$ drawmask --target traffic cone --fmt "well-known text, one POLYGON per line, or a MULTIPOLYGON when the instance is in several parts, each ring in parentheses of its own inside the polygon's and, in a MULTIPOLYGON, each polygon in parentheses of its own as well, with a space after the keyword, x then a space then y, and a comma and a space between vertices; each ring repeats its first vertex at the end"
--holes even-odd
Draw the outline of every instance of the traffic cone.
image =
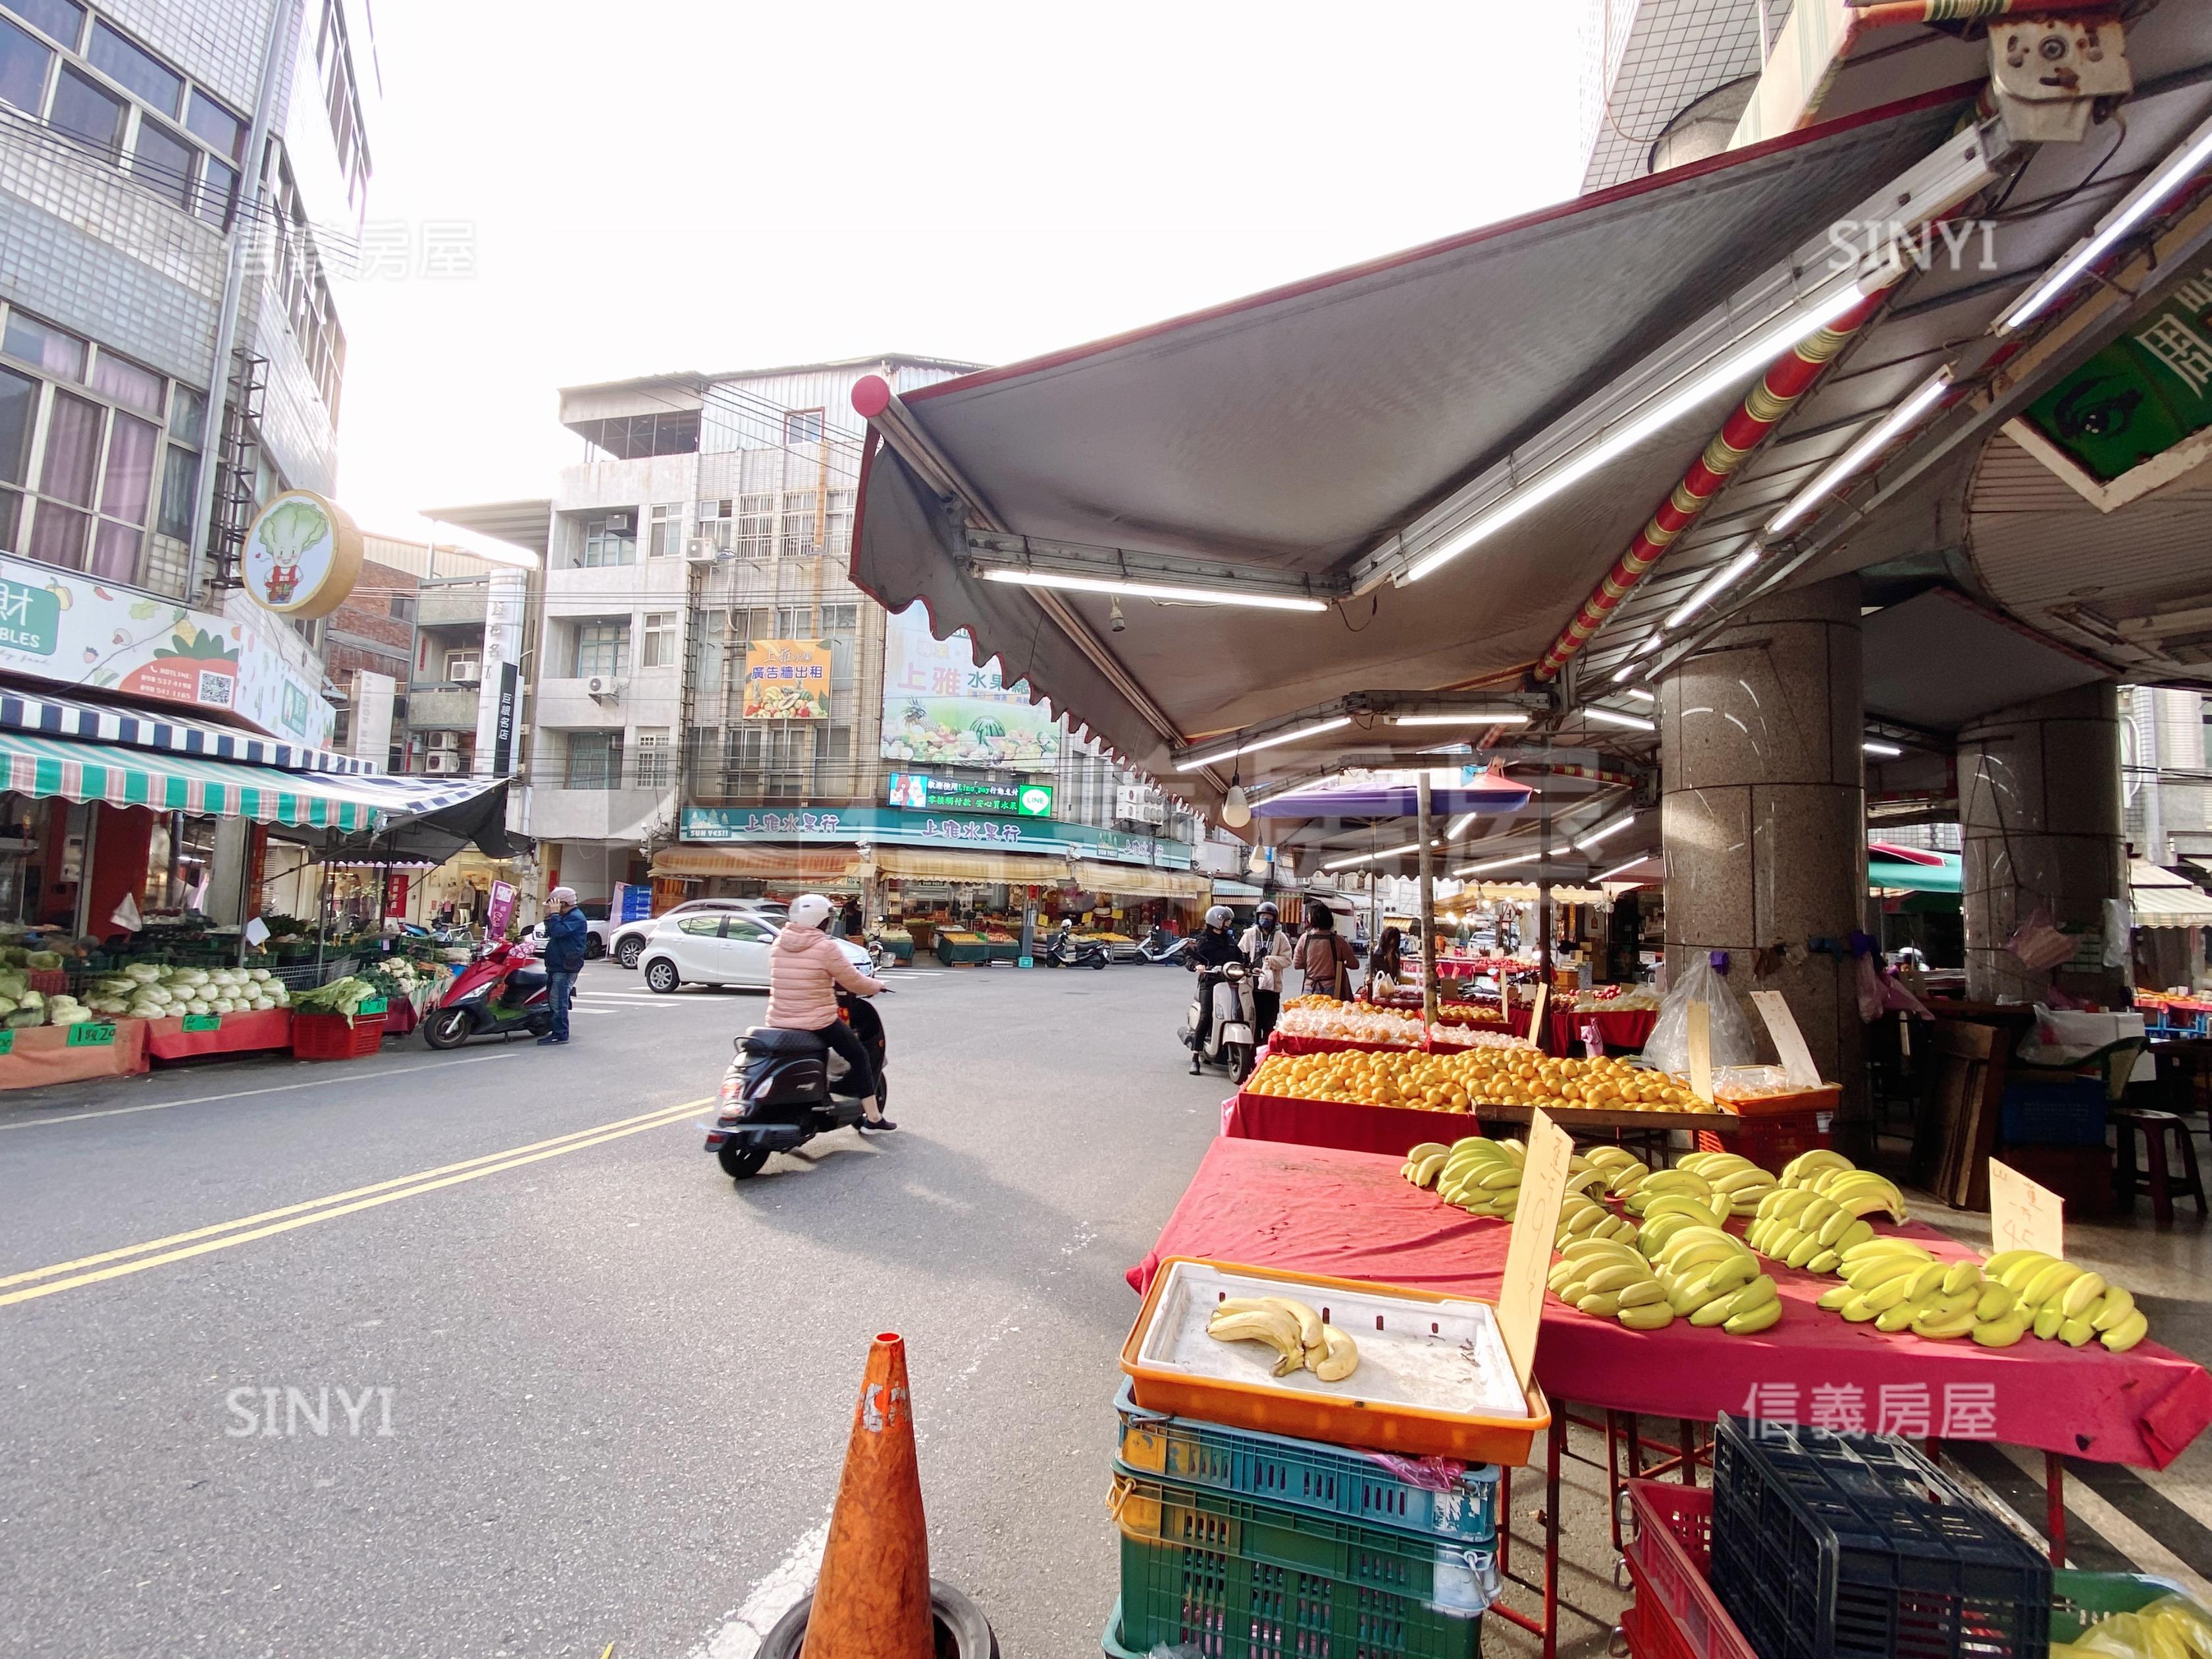
POLYGON ((802 1659, 933 1659, 935 1645, 927 1538, 902 1337, 884 1332, 871 1345, 823 1559, 801 1650, 802 1659))

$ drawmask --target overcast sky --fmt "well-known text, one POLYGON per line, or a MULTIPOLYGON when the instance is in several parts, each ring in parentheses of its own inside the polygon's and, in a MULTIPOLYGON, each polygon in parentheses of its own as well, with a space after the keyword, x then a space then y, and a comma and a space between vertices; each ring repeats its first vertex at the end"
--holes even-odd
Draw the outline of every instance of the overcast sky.
POLYGON ((382 276, 349 285, 339 301, 349 335, 339 495, 365 526, 400 530, 421 506, 544 495, 582 445, 555 420, 557 386, 678 369, 726 370, 893 350, 995 363, 1077 343, 1522 212, 1574 193, 1578 0, 1461 0, 1447 4, 1112 3, 763 5, 750 0, 635 0, 623 7, 378 0, 376 56, 384 99, 372 136, 371 228, 404 226, 414 250, 469 240, 472 275, 382 276))

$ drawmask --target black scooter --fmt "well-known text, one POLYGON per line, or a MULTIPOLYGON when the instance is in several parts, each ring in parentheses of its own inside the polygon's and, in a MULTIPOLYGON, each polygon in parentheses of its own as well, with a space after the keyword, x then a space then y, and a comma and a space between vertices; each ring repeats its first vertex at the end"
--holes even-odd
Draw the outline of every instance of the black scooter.
MULTIPOLYGON (((860 1123, 864 1115, 855 1084, 844 1062, 821 1038, 810 1032, 755 1027, 733 1042, 736 1055, 722 1079, 716 1121, 708 1133, 704 1149, 717 1155, 722 1169, 733 1181, 746 1181, 758 1173, 772 1152, 793 1151, 817 1136, 860 1123)), ((861 1040, 877 1073, 878 1108, 888 1103, 884 1028, 869 1001, 837 991, 841 1013, 861 1040)))
POLYGON ((1109 958, 1107 946, 1101 941, 1075 939, 1070 921, 1063 920, 1059 928, 1048 941, 1040 957, 1044 966, 1054 968, 1088 967, 1103 971, 1109 958))

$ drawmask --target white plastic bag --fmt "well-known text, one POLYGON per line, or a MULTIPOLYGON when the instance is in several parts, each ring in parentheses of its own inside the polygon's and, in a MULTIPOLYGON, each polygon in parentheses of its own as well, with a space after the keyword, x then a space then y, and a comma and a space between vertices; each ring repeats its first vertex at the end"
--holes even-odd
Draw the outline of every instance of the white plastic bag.
POLYGON ((1689 1070, 1687 1032, 1689 1003, 1698 1000, 1708 1006, 1711 1059, 1713 1069, 1753 1064, 1759 1060, 1757 1036, 1752 1024, 1725 979, 1706 956, 1693 959, 1662 1000, 1657 1020, 1643 1051, 1645 1060, 1663 1071, 1686 1076, 1689 1070))

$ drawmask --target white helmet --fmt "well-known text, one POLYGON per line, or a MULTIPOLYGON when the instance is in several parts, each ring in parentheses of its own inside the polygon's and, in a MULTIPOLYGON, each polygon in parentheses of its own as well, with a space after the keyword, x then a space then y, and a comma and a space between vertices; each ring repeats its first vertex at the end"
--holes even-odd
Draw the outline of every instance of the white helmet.
POLYGON ((789 912, 789 925, 801 928, 822 928, 827 926, 833 914, 833 907, 830 899, 821 894, 809 893, 801 896, 792 903, 789 912))
POLYGON ((1227 927, 1234 921, 1234 912, 1226 905, 1215 904, 1207 910, 1205 916, 1206 925, 1217 927, 1227 927))

